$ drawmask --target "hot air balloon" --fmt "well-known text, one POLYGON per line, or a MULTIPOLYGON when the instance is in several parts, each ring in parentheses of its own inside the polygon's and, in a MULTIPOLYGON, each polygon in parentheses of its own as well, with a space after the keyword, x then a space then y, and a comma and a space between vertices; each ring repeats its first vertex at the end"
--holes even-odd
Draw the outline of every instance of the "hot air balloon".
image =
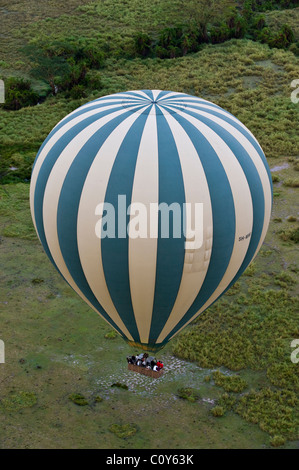
POLYGON ((30 190, 30 199, 32 218, 39 238, 48 257, 70 286, 132 346, 152 351, 158 351, 183 328, 216 301, 238 278, 257 254, 264 240, 269 223, 272 201, 272 184, 269 168, 264 154, 255 137, 238 119, 217 105, 198 97, 176 92, 156 90, 138 90, 104 96, 80 107, 61 120, 50 133, 39 150, 33 166, 30 190), (190 223, 192 212, 184 209, 197 206, 200 224, 192 231, 190 223), (165 213, 169 215, 170 229, 166 237, 164 232, 165 213), (175 229, 174 220, 188 227, 187 231, 175 229), (136 222, 139 207, 145 208, 145 215, 136 222), (142 219, 150 223, 141 229, 138 225, 142 219))

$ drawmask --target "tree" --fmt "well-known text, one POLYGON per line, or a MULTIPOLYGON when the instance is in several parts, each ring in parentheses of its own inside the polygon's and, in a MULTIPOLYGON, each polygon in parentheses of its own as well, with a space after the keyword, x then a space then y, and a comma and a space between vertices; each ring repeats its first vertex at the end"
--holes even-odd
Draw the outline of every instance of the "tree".
POLYGON ((227 23, 228 26, 230 30, 230 36, 234 38, 238 38, 239 39, 244 37, 248 29, 248 24, 245 18, 235 11, 236 10, 232 11, 232 15, 228 18, 227 23))
POLYGON ((295 40, 295 36, 293 31, 291 27, 289 25, 285 24, 284 24, 280 30, 275 35, 272 39, 269 44, 271 47, 282 48, 286 48, 290 46, 295 40))
POLYGON ((152 41, 151 37, 147 34, 142 32, 139 32, 135 35, 134 40, 135 52, 139 55, 145 57, 149 55, 151 51, 152 47, 152 41))
POLYGON ((23 49, 25 53, 29 56, 34 65, 31 71, 32 76, 36 78, 44 81, 49 84, 53 95, 56 95, 58 90, 56 83, 57 83, 57 78, 67 75, 70 71, 70 67, 65 58, 63 57, 53 55, 49 55, 42 49, 37 46, 33 45, 29 45, 23 49))
POLYGON ((228 9, 235 6, 235 2, 232 0, 224 0, 220 2, 219 0, 192 0, 185 4, 184 2, 184 9, 187 9, 187 13, 189 17, 189 22, 195 22, 201 33, 203 37, 203 42, 208 42, 209 38, 208 31, 208 26, 212 23, 216 23, 221 20, 227 15, 228 9))

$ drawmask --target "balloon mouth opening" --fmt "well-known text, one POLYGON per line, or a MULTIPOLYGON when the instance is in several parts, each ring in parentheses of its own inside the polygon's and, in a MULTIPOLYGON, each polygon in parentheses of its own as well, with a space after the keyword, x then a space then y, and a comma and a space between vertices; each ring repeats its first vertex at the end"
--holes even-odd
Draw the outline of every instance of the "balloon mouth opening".
POLYGON ((129 344, 131 347, 136 348, 139 350, 142 350, 150 352, 157 352, 164 348, 165 344, 151 344, 136 342, 128 340, 126 340, 127 344, 129 344))

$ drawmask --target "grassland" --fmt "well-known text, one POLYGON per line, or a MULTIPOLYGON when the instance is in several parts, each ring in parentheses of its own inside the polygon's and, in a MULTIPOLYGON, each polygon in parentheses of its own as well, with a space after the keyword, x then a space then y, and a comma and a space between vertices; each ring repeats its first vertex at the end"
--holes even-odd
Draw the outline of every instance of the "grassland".
MULTIPOLYGON (((298 61, 292 52, 275 49, 245 39, 232 40, 220 45, 206 45, 199 52, 171 60, 151 59, 128 59, 112 54, 100 72, 102 86, 83 99, 71 101, 64 96, 50 97, 40 105, 15 111, 0 110, 0 175, 4 175, 0 189, 0 338, 6 342, 6 364, 0 364, 0 448, 229 448, 265 448, 273 446, 297 449, 299 442, 298 365, 291 362, 291 341, 299 336, 298 307, 298 179, 298 105, 291 102, 291 82, 299 77, 298 61), (272 219, 265 242, 257 258, 231 290, 161 352, 166 368, 164 377, 156 381, 126 371, 125 356, 133 352, 118 336, 114 338, 108 325, 84 304, 59 276, 46 257, 37 238, 31 221, 28 198, 31 167, 38 148, 53 126, 63 117, 84 102, 105 94, 139 88, 155 88, 175 90, 198 95, 215 102, 237 116, 257 137, 265 152, 273 175, 274 195, 272 219), (118 383, 127 385, 128 389, 113 385, 118 383)), ((46 37, 65 39, 75 35, 92 38, 116 52, 123 43, 129 48, 136 28, 153 32, 178 20, 181 2, 175 1, 171 12, 168 2, 95 2, 72 0, 65 2, 20 1, 2 2, 3 24, 1 41, 0 73, 4 78, 12 74, 29 77, 30 65, 20 49, 26 40, 39 41, 46 37)), ((277 28, 282 16, 289 20, 297 15, 299 9, 269 13, 277 28)), ((35 82, 34 87, 41 87, 43 83, 35 82)))

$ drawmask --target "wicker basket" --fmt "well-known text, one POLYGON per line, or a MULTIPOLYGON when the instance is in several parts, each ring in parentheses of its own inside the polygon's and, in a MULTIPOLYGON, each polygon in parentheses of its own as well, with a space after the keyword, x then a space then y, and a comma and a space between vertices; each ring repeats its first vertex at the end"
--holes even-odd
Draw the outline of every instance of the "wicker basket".
POLYGON ((134 371, 152 378, 158 378, 162 376, 163 374, 163 369, 162 369, 159 371, 153 371, 155 370, 144 368, 146 367, 139 366, 132 364, 129 363, 128 366, 128 370, 134 371))

